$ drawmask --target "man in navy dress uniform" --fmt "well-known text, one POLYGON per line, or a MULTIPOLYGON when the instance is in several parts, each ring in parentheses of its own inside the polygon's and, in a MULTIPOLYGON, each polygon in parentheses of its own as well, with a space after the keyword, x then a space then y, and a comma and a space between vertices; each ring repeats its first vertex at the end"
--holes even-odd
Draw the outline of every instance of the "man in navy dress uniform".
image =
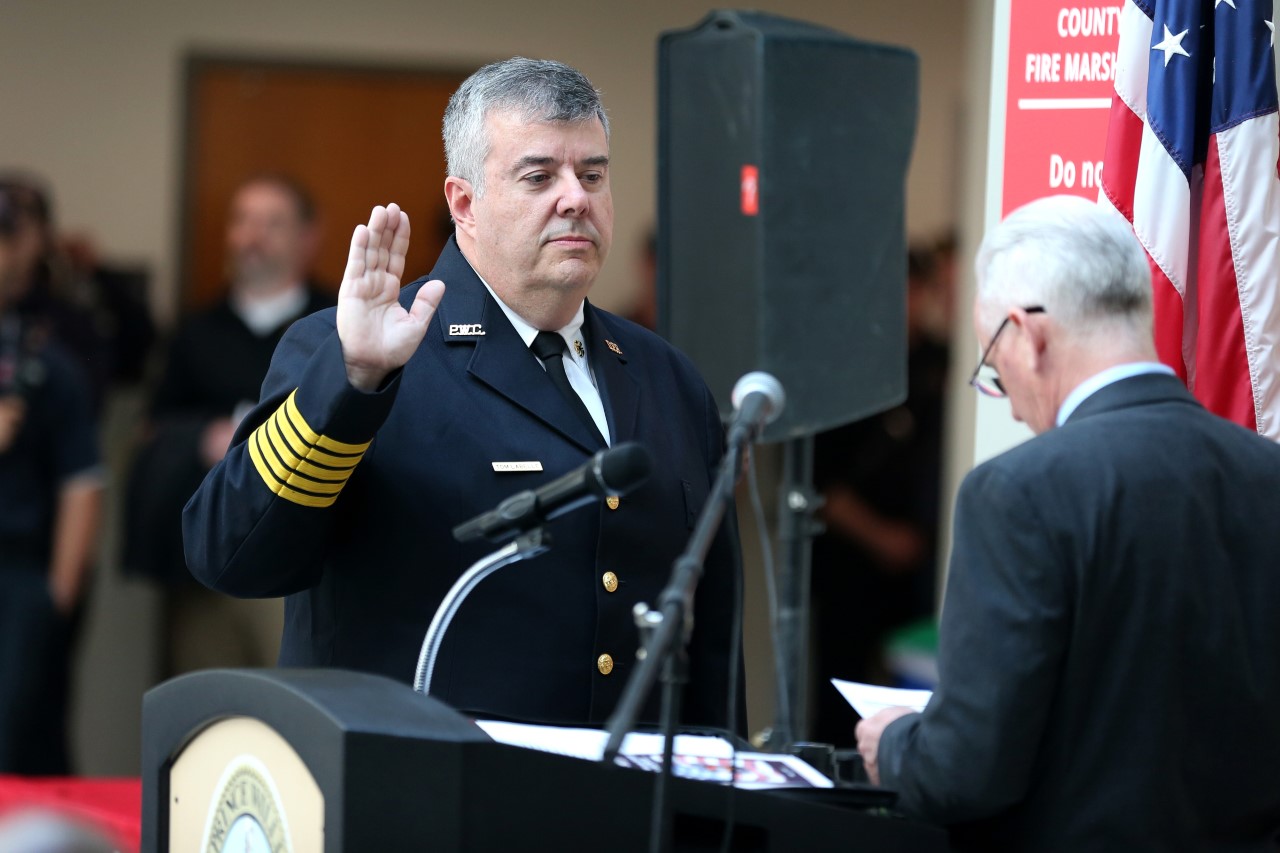
MULTIPOLYGON (((659 337, 586 301, 611 245, 613 215, 609 169, 609 126, 598 94, 580 72, 558 63, 517 58, 482 68, 454 93, 443 122, 449 176, 443 187, 457 228, 429 276, 400 288, 411 225, 396 204, 375 208, 367 225, 356 226, 337 307, 295 323, 277 349, 258 404, 241 425, 224 460, 212 470, 184 512, 185 549, 190 570, 209 587, 237 596, 287 596, 281 664, 351 668, 411 681, 423 637, 436 607, 461 572, 493 546, 455 543, 449 530, 517 491, 536 487, 577 467, 605 446, 636 440, 652 454, 654 473, 628 495, 570 513, 550 523, 551 552, 494 574, 478 587, 455 617, 435 668, 431 692, 457 707, 484 714, 544 722, 599 723, 613 710, 634 662, 638 641, 631 611, 636 602, 654 603, 709 491, 724 438, 715 401, 688 360, 659 337)), ((741 589, 736 531, 727 525, 709 555, 695 605, 684 719, 689 724, 726 725, 733 607, 741 589)))

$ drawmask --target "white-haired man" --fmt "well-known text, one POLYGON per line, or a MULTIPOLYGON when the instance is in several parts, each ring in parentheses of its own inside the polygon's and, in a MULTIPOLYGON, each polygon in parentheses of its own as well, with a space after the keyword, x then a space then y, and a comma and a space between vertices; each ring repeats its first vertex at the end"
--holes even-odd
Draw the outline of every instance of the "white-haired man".
MULTIPOLYGON (((705 498, 722 452, 723 437, 715 402, 688 360, 655 335, 592 306, 585 298, 606 258, 612 234, 608 122, 598 94, 580 72, 559 63, 518 58, 483 67, 454 93, 443 121, 449 175, 443 187, 457 228, 430 276, 400 289, 410 221, 396 205, 375 208, 367 226, 357 226, 336 312, 322 312, 296 324, 278 347, 257 408, 243 422, 225 459, 211 473, 184 513, 185 552, 194 575, 215 589, 239 596, 288 595, 281 658, 283 664, 348 667, 411 680, 424 633, 439 602, 460 573, 491 546, 453 541, 450 529, 520 490, 533 488, 582 464, 604 445, 638 440, 656 460, 654 475, 632 494, 551 522, 552 552, 485 581, 457 614, 435 667, 431 694, 478 713, 549 722, 599 723, 613 710, 636 656, 635 603, 655 600, 705 498)), ((715 726, 727 723, 731 611, 739 574, 735 531, 728 526, 712 548, 696 607, 685 721, 715 726)))
POLYGON ((1280 446, 1207 413, 1153 354, 1150 279, 1144 252, 1122 219, 1080 198, 1053 197, 1021 207, 990 233, 979 250, 975 328, 985 348, 972 384, 992 395, 1008 395, 1015 417, 1031 426, 1038 437, 974 469, 961 486, 939 648, 940 685, 922 715, 892 708, 857 724, 859 747, 872 779, 898 791, 905 812, 951 827, 956 848, 982 850, 1273 850, 1280 823, 1280 618, 1280 567, 1275 544, 1280 446))

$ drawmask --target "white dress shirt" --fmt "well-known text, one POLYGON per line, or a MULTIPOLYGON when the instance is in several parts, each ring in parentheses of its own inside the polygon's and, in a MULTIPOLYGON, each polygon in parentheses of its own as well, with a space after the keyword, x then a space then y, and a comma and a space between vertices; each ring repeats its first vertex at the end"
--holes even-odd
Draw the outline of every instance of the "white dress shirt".
MULTIPOLYGON (((584 303, 580 303, 574 316, 570 323, 555 331, 566 341, 567 349, 563 361, 569 382, 582 400, 605 441, 606 445, 611 446, 611 437, 599 390, 588 360, 586 343, 582 333, 584 318, 584 303)), ((527 347, 531 346, 540 330, 531 325, 505 303, 478 273, 476 274, 507 317, 527 347)))

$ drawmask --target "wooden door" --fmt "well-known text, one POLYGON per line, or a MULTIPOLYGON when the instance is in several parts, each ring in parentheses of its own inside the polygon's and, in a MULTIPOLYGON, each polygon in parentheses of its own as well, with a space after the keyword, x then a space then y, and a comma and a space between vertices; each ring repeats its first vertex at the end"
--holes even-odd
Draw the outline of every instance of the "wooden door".
POLYGON ((183 238, 180 273, 183 309, 206 307, 224 292, 224 233, 229 202, 237 185, 246 177, 263 172, 283 173, 297 180, 314 195, 323 237, 312 277, 336 292, 345 264, 352 228, 367 219, 373 205, 395 201, 408 212, 413 227, 405 283, 429 271, 444 241, 452 231, 443 192, 445 169, 440 122, 449 97, 472 69, 454 72, 397 68, 369 68, 199 56, 188 61, 183 193, 183 238))

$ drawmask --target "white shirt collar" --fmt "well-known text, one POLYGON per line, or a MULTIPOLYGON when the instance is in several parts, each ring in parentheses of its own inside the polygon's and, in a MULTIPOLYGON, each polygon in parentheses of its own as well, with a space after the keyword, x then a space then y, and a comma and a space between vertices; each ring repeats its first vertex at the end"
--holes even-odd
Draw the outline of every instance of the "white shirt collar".
POLYGON ((245 324, 256 337, 263 337, 279 328, 286 322, 298 318, 307 306, 309 295, 304 285, 297 283, 276 294, 260 297, 233 292, 229 299, 232 310, 245 324))
POLYGON ((1153 362, 1132 362, 1111 367, 1092 376, 1080 384, 1065 398, 1057 414, 1056 425, 1061 427, 1084 400, 1103 388, 1118 381, 1139 375, 1163 373, 1170 375, 1176 375, 1173 369, 1161 363, 1153 362))
MULTIPOLYGON (((568 355, 575 361, 583 365, 587 364, 585 343, 581 331, 584 321, 584 300, 578 307, 570 323, 555 331, 564 338, 568 346, 568 355)), ((477 276, 512 324, 527 347, 531 346, 539 330, 530 324, 500 298, 477 271, 477 276)))

